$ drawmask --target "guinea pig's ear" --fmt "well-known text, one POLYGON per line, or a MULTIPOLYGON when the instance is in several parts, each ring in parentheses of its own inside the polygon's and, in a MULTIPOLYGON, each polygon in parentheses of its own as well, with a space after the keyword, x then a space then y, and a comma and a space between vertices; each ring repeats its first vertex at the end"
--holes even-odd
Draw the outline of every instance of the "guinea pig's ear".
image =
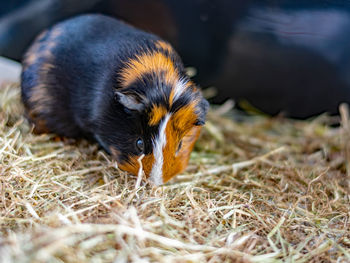
POLYGON ((126 108, 130 110, 134 110, 139 112, 143 111, 145 107, 144 103, 140 101, 137 95, 133 93, 125 93, 118 91, 116 91, 115 94, 115 99, 126 108))
POLYGON ((209 104, 207 100, 206 99, 202 97, 202 94, 201 97, 200 101, 197 105, 197 115, 198 117, 196 122, 195 123, 196 126, 203 126, 205 123, 207 113, 209 108, 209 104))

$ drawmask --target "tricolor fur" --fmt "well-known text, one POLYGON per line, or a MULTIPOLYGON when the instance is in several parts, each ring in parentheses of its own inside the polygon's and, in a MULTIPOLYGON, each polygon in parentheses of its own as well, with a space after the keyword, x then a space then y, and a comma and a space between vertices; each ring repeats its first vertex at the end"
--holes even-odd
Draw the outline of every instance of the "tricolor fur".
POLYGON ((75 137, 83 136, 94 139, 117 159, 121 168, 136 175, 139 168, 138 159, 141 154, 146 154, 142 161, 145 173, 156 185, 165 182, 185 168, 201 127, 205 121, 208 104, 197 87, 185 74, 182 62, 177 54, 168 43, 151 34, 143 32, 114 19, 99 15, 86 15, 71 19, 57 25, 39 37, 29 50, 24 60, 24 70, 22 74, 22 96, 30 119, 43 130, 57 133, 61 135, 75 137), (134 145, 139 138, 144 142, 142 151, 134 145))

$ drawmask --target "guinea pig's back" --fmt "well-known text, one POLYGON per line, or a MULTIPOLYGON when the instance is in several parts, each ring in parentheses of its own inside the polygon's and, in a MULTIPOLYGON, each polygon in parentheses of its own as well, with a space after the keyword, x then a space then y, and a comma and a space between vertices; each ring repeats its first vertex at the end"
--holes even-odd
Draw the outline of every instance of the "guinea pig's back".
POLYGON ((113 96, 113 77, 123 61, 138 52, 134 51, 140 46, 146 47, 157 37, 138 30, 115 19, 100 15, 83 15, 60 23, 39 35, 27 52, 23 61, 22 84, 22 98, 28 113, 28 117, 33 121, 38 132, 53 132, 64 136, 75 137, 90 134, 89 128, 93 129, 94 121, 94 115, 98 114, 94 107, 108 102, 113 96))

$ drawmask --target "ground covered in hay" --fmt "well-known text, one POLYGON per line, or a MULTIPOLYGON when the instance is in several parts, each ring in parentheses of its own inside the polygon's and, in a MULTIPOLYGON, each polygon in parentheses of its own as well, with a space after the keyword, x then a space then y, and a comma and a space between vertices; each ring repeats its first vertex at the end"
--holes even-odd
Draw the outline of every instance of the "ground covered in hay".
POLYGON ((271 118, 260 116, 246 117, 235 114, 227 117, 227 104, 210 112, 208 123, 194 151, 187 171, 162 187, 152 187, 144 180, 136 187, 137 178, 126 174, 118 169, 117 164, 94 144, 84 141, 58 140, 52 135, 32 135, 30 126, 22 115, 19 88, 15 85, 0 88, 0 262, 350 262, 350 166, 350 123, 346 107, 342 107, 342 118, 321 116, 309 121, 293 121, 282 118, 271 118))

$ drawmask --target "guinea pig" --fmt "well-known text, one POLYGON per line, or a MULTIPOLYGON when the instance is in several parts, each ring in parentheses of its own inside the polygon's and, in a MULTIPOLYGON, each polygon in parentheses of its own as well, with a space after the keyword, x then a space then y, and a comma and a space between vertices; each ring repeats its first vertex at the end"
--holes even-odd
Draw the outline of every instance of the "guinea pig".
POLYGON ((164 183, 178 173, 183 171, 187 165, 192 150, 204 123, 209 104, 204 98, 200 90, 186 75, 182 61, 170 44, 154 35, 137 29, 119 20, 103 15, 92 14, 75 17, 61 22, 40 34, 25 54, 22 65, 21 84, 22 98, 28 119, 34 124, 36 133, 50 132, 67 137, 83 137, 95 140, 116 160, 121 169, 136 175, 140 167, 138 159, 143 154, 142 165, 146 175, 156 186, 164 183))

